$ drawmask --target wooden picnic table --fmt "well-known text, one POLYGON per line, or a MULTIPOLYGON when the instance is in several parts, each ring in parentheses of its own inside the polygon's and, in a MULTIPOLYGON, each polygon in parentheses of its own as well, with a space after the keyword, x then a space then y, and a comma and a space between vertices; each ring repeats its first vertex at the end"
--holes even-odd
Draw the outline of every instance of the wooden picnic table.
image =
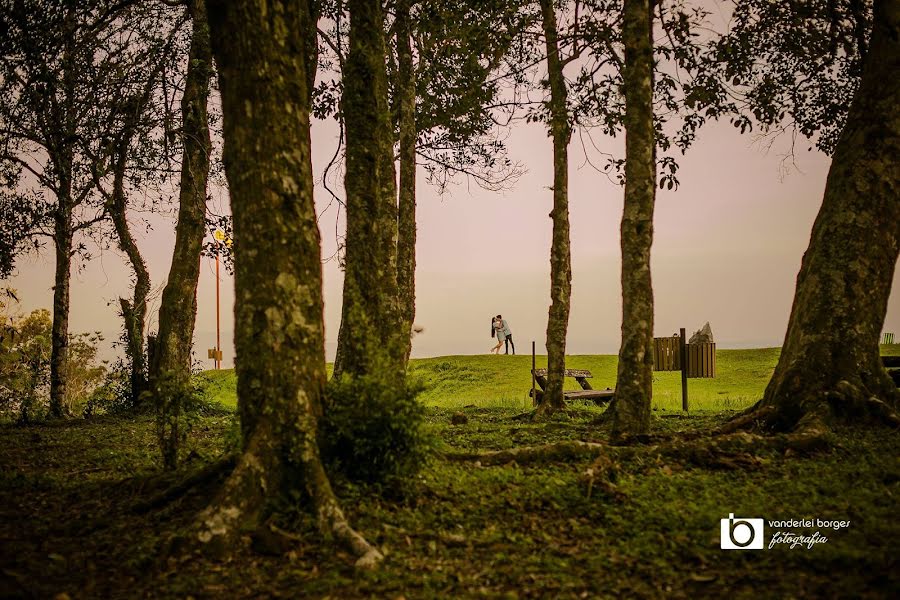
MULTIPOLYGON (((564 391, 564 396, 566 400, 576 399, 581 400, 592 400, 597 404, 608 402, 615 396, 615 390, 611 388, 607 388, 603 390, 595 390, 587 379, 594 378, 590 370, 565 369, 565 377, 574 377, 581 387, 581 390, 570 390, 564 391)), ((540 389, 536 390, 536 394, 535 404, 540 404, 547 384, 547 369, 533 369, 532 372, 540 389)))

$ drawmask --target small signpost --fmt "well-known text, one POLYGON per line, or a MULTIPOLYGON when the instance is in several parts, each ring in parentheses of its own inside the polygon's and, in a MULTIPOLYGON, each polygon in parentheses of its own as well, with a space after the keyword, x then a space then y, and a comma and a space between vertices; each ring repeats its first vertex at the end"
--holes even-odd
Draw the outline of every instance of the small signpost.
POLYGON ((216 276, 216 347, 209 350, 209 358, 214 359, 214 368, 217 370, 221 368, 222 355, 220 339, 220 274, 219 245, 226 241, 226 235, 222 230, 218 229, 214 233, 214 238, 216 242, 215 272, 216 276))

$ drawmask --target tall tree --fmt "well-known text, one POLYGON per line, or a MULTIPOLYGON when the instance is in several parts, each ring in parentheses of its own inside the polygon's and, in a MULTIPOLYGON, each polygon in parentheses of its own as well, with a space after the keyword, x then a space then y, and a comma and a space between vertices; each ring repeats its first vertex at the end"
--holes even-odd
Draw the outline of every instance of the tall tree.
MULTIPOLYGON (((163 168, 159 160, 166 154, 160 152, 160 138, 166 136, 162 126, 165 112, 160 92, 160 77, 177 57, 173 49, 180 34, 181 23, 167 17, 168 8, 161 5, 146 5, 146 14, 134 23, 138 26, 136 40, 130 49, 133 57, 129 62, 129 77, 111 79, 106 96, 113 99, 108 110, 109 141, 97 150, 106 155, 109 165, 95 171, 95 182, 104 200, 104 209, 112 224, 118 247, 125 255, 133 271, 133 290, 131 299, 119 298, 125 333, 126 353, 130 365, 131 393, 132 402, 137 403, 147 387, 148 375, 145 348, 145 326, 151 282, 145 261, 129 224, 129 212, 136 205, 128 190, 142 189, 142 199, 154 194, 148 194, 163 168), (109 171, 110 183, 102 181, 102 173, 109 171)), ((93 149, 89 146, 80 149, 89 155, 93 149)), ((148 208, 154 209, 152 201, 148 208)), ((101 163, 102 155, 96 162, 101 163)))
MULTIPOLYGON (((442 192, 459 176, 468 178, 487 189, 503 189, 513 183, 521 173, 520 167, 508 160, 497 122, 497 113, 508 112, 512 104, 501 100, 506 80, 522 85, 514 76, 494 76, 508 55, 520 16, 514 5, 506 0, 493 0, 474 3, 469 0, 402 0, 394 4, 393 23, 388 15, 385 27, 393 43, 387 45, 388 88, 398 147, 396 157, 399 164, 397 264, 401 325, 408 335, 415 315, 416 169, 423 166, 429 182, 442 192)), ((343 83, 333 80, 319 84, 316 95, 320 115, 336 111, 339 119, 343 119, 335 98, 343 83)), ((341 10, 333 14, 334 25, 330 33, 324 36, 342 72, 346 64, 342 52, 341 10)), ((347 338, 342 321, 335 364, 340 372, 347 338)), ((407 358, 411 349, 411 338, 404 338, 407 358)))
POLYGON ((199 542, 233 542, 241 531, 260 527, 274 498, 303 485, 322 528, 349 545, 359 557, 359 566, 372 566, 382 555, 348 526, 319 459, 316 432, 325 383, 321 250, 314 203, 309 129, 310 85, 315 67, 310 50, 315 45, 315 2, 218 1, 210 3, 210 29, 223 103, 224 156, 234 218, 236 359, 243 448, 236 467, 201 519, 199 542))
POLYGON ((355 376, 381 373, 389 377, 403 376, 409 332, 403 329, 398 285, 397 256, 398 218, 393 146, 393 128, 388 102, 388 88, 385 62, 384 17, 380 0, 349 0, 350 17, 349 52, 344 65, 342 108, 347 132, 345 184, 347 215, 345 270, 340 341, 342 348, 335 361, 334 376, 338 379, 345 373, 355 376))
POLYGON ((834 417, 856 418, 870 414, 900 426, 896 411, 900 403, 900 395, 880 362, 878 340, 883 325, 900 246, 900 127, 900 77, 900 0, 875 0, 873 30, 862 61, 862 74, 842 131, 837 139, 823 199, 799 273, 790 319, 779 361, 761 401, 727 428, 754 424, 780 431, 820 435, 834 417))
POLYGON ((566 64, 577 57, 577 52, 573 51, 566 60, 561 59, 558 41, 557 22, 553 0, 540 0, 542 24, 546 46, 548 81, 550 96, 548 103, 550 135, 553 141, 553 207, 550 215, 553 225, 550 262, 551 266, 550 278, 551 304, 549 310, 546 334, 546 345, 548 358, 547 383, 542 402, 538 409, 538 415, 547 414, 565 407, 563 388, 565 364, 566 340, 570 308, 571 288, 571 258, 568 195, 568 146, 571 136, 568 108, 568 92, 563 70, 566 64))
POLYGON ((69 336, 70 277, 73 260, 86 254, 87 246, 78 239, 106 217, 97 198, 94 175, 107 158, 103 152, 84 152, 85 146, 102 147, 109 137, 105 98, 101 95, 124 70, 122 63, 131 57, 122 49, 129 43, 129 36, 114 34, 129 27, 130 5, 100 1, 83 3, 17 2, 3 9, 0 27, 5 33, 0 40, 0 129, 6 142, 0 155, 4 168, 4 187, 2 215, 20 215, 14 219, 14 229, 4 237, 2 264, 4 274, 10 273, 17 253, 40 247, 42 239, 51 241, 55 258, 50 393, 50 411, 56 417, 69 412, 65 402, 69 336), (25 173, 30 181, 20 187, 21 174, 25 173))
MULTIPOLYGON (((396 91, 398 109, 399 137, 398 246, 397 256, 399 300, 403 331, 410 333, 415 316, 415 284, 417 227, 416 222, 416 171, 417 167, 416 148, 417 133, 416 120, 416 76, 411 43, 411 0, 397 0, 395 20, 397 64, 396 91)), ((407 336, 405 342, 405 356, 408 361, 411 350, 411 336, 407 336)))
POLYGON ((624 0, 622 19, 622 36, 625 56, 623 78, 623 92, 625 100, 625 183, 624 206, 620 230, 622 259, 621 276, 623 308, 622 321, 622 336, 618 363, 615 401, 611 407, 613 436, 647 433, 649 427, 652 392, 653 295, 650 268, 650 251, 652 243, 656 179, 655 138, 653 96, 652 0, 624 0))
POLYGON ((212 73, 212 58, 205 0, 188 0, 187 7, 192 24, 192 34, 183 96, 181 102, 182 125, 181 129, 182 155, 178 218, 175 243, 168 279, 163 294, 159 312, 159 327, 154 362, 151 366, 157 415, 157 430, 165 466, 172 469, 177 464, 178 442, 180 436, 182 403, 190 388, 190 359, 197 306, 196 302, 200 257, 205 230, 205 214, 211 146, 207 107, 212 73))
POLYGON ((117 141, 114 153, 113 183, 111 192, 106 193, 106 209, 115 228, 120 250, 126 254, 134 274, 134 286, 131 300, 124 298, 119 299, 125 330, 126 344, 126 353, 130 362, 131 397, 136 402, 146 387, 147 379, 147 368, 144 349, 145 343, 144 328, 147 310, 146 300, 151 288, 150 276, 139 248, 129 227, 127 216, 128 208, 128 195, 126 189, 126 174, 132 137, 132 133, 126 133, 117 141))

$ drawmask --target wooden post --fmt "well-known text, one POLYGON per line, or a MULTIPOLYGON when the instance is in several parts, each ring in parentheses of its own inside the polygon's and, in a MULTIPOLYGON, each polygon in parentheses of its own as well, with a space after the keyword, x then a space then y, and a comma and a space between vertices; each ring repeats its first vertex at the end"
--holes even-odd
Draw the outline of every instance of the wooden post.
POLYGON ((536 359, 536 343, 534 340, 532 343, 532 370, 531 374, 532 384, 532 400, 533 406, 536 405, 536 390, 535 379, 536 359))
POLYGON ((679 346, 681 375, 682 391, 682 403, 683 411, 688 411, 688 390, 687 385, 688 363, 687 344, 685 339, 686 333, 685 328, 680 328, 680 337, 679 346))

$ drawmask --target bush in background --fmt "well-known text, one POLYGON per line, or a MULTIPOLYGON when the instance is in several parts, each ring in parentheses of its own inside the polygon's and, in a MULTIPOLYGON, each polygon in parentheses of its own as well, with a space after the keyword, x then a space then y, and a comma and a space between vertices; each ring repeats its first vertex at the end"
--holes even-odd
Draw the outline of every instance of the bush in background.
MULTIPOLYGON (((19 302, 14 290, 4 289, 0 298, 0 418, 13 419, 26 423, 46 417, 49 406, 49 390, 52 322, 50 312, 45 309, 34 310, 26 316, 19 313, 19 302)), ((107 374, 106 365, 97 361, 98 343, 103 340, 99 333, 70 335, 68 349, 69 355, 66 368, 67 384, 64 407, 68 414, 80 415, 97 389, 102 385, 107 374)))

